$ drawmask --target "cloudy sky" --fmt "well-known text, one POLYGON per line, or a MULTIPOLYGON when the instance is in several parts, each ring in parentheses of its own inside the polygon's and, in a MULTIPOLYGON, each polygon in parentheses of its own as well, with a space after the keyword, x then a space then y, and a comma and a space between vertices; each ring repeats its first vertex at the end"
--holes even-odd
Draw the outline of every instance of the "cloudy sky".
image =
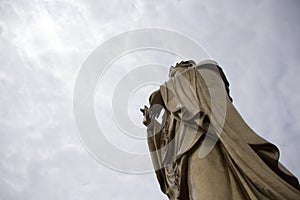
MULTIPOLYGON (((81 143, 77 133, 73 113, 73 93, 77 75, 88 55, 98 46, 112 37, 123 32, 145 27, 155 27, 175 30, 195 40, 205 48, 211 57, 217 61, 224 70, 231 85, 231 95, 238 110, 251 127, 260 135, 277 145, 281 152, 281 162, 298 177, 300 177, 299 143, 300 139, 300 96, 299 92, 300 56, 300 4, 298 0, 276 1, 270 0, 240 1, 236 0, 218 1, 179 0, 153 1, 90 0, 84 1, 42 1, 0 0, 0 109, 0 199, 117 199, 167 199, 160 191, 158 184, 153 173, 138 175, 118 172, 102 165, 89 154, 81 143)), ((130 59, 118 60, 114 65, 122 66, 124 70, 129 66, 130 61, 139 58, 139 62, 131 62, 139 65, 151 62, 158 62, 168 66, 174 64, 176 57, 168 55, 163 58, 162 54, 149 51, 138 53, 130 59)), ((127 151, 143 151, 147 150, 146 141, 143 141, 127 151)), ((131 116, 135 115, 136 109, 142 106, 132 100, 129 104, 131 116)), ((109 113, 109 109, 98 109, 96 115, 109 113)), ((126 140, 115 144, 126 149, 126 140)))

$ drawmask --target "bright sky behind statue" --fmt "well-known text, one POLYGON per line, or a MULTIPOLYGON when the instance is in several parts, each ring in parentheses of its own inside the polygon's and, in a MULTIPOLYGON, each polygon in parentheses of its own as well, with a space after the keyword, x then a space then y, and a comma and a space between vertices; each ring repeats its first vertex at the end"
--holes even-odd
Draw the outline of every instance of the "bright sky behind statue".
MULTIPOLYGON (((1 109, 0 126, 0 199, 112 199, 116 200, 131 199, 166 199, 159 189, 154 173, 138 175, 120 173, 102 165, 90 156, 81 143, 77 135, 73 116, 72 97, 76 77, 84 61, 96 47, 113 36, 129 30, 145 27, 157 27, 175 30, 193 39, 203 46, 212 58, 218 62, 223 69, 229 81, 234 104, 245 120, 257 133, 278 146, 281 153, 281 162, 299 178, 300 174, 299 146, 300 138, 300 95, 299 91, 300 57, 300 4, 298 0, 278 1, 267 0, 259 1, 244 1, 230 0, 225 3, 220 1, 170 0, 157 2, 153 1, 76 1, 0 1, 0 89, 1 93, 0 104, 1 109)), ((167 53, 148 50, 138 52, 113 63, 114 67, 127 67, 131 64, 137 65, 156 62, 166 65, 174 65, 178 58, 167 53)), ((141 101, 147 103, 147 95, 141 99, 133 99, 129 104, 131 118, 142 127, 142 115, 138 119, 139 108, 144 106, 133 103, 141 101)), ((114 144, 132 151, 143 152, 147 151, 146 141, 133 145, 125 145, 131 142, 124 139, 114 144)), ((96 115, 110 113, 109 109, 96 111, 96 115)), ((100 98, 105 103, 106 99, 98 92, 95 99, 100 98)), ((108 126, 115 126, 112 121, 108 126)), ((154 89, 149 87, 147 91, 154 89)))

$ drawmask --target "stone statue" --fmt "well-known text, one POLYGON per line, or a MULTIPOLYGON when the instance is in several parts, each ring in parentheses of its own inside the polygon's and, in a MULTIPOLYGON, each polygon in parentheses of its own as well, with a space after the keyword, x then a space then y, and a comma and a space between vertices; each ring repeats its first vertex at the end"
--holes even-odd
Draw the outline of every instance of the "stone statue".
POLYGON ((145 106, 142 110, 144 117, 143 123, 147 126, 148 143, 151 154, 152 161, 161 190, 172 200, 200 200, 213 200, 220 199, 224 200, 259 199, 286 199, 293 200, 300 199, 299 184, 298 179, 289 172, 279 161, 279 151, 277 147, 258 135, 247 125, 233 105, 229 92, 229 84, 222 70, 217 63, 211 60, 207 60, 197 64, 193 61, 183 61, 170 68, 169 80, 160 86, 158 90, 153 92, 149 99, 150 107, 145 106))

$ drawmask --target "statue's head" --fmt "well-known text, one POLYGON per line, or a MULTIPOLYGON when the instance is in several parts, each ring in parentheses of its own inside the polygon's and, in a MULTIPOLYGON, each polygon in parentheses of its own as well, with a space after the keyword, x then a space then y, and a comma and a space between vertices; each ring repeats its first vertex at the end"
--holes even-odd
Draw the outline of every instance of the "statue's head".
POLYGON ((187 60, 189 61, 181 61, 180 63, 176 63, 175 67, 173 66, 170 67, 169 74, 169 78, 171 78, 175 76, 176 74, 181 73, 187 69, 187 68, 192 67, 196 65, 195 61, 191 60, 187 60))

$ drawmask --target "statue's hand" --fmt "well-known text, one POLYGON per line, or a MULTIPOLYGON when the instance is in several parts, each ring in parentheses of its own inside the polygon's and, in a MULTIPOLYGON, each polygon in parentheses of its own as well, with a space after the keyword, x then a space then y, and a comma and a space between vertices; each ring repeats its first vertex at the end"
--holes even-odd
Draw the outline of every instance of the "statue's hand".
POLYGON ((146 127, 147 126, 151 123, 151 119, 149 115, 149 108, 146 106, 144 106, 144 109, 140 109, 140 110, 143 114, 144 118, 143 119, 143 123, 146 127))
POLYGON ((143 120, 143 124, 147 126, 151 123, 152 120, 156 120, 160 115, 161 112, 163 108, 163 106, 159 104, 154 104, 156 105, 152 105, 149 109, 147 106, 144 106, 144 109, 140 109, 140 110, 143 114, 144 118, 143 120))
POLYGON ((143 116, 145 116, 148 110, 148 107, 146 106, 143 107, 145 108, 140 108, 140 110, 143 114, 143 116))

